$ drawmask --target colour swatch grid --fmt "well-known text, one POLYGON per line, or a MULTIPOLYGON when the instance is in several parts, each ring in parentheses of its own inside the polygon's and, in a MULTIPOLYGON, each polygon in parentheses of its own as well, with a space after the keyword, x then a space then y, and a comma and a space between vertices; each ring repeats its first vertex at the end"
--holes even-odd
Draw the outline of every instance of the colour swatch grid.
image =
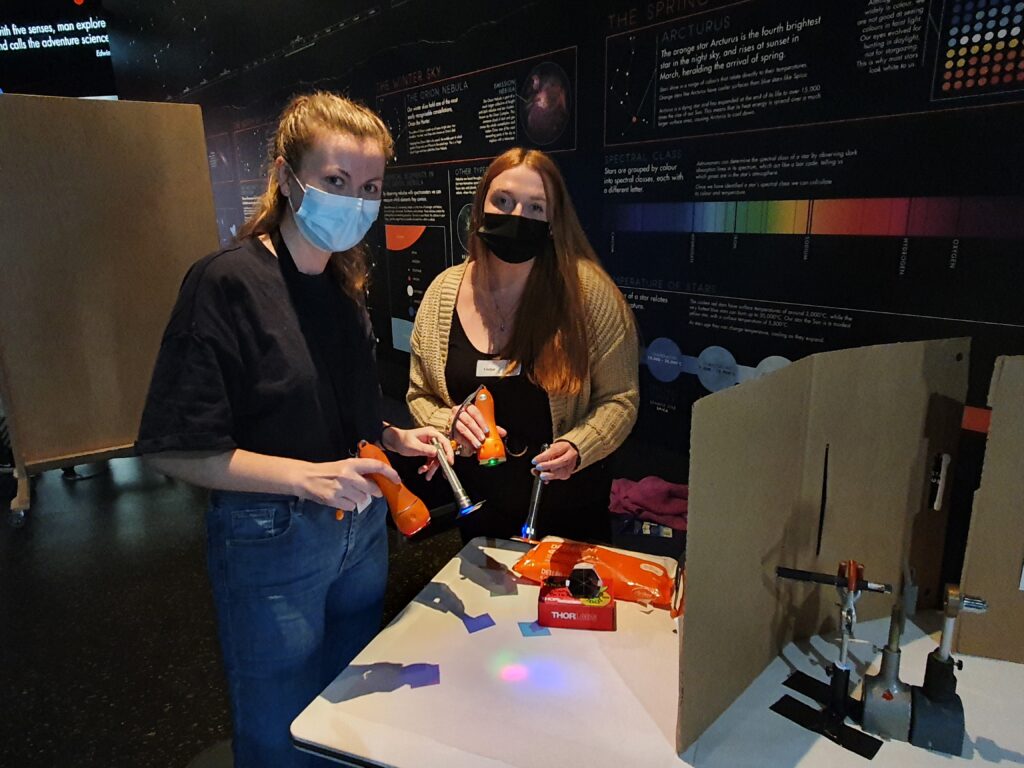
POLYGON ((947 14, 943 24, 943 34, 940 40, 940 75, 937 82, 938 98, 1016 90, 1024 87, 1022 22, 1024 18, 1024 0, 965 0, 947 5, 947 14))

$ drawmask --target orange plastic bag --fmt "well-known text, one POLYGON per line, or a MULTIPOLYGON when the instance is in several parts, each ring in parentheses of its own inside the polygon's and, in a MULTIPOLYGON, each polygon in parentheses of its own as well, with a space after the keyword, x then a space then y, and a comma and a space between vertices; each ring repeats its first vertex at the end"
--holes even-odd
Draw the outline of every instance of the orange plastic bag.
POLYGON ((675 580, 665 567, 659 563, 628 555, 590 544, 571 541, 551 541, 540 543, 523 555, 513 567, 514 571, 524 578, 540 583, 549 577, 568 578, 576 564, 581 562, 592 564, 603 582, 611 585, 612 596, 616 599, 639 603, 667 609, 671 609, 675 580))

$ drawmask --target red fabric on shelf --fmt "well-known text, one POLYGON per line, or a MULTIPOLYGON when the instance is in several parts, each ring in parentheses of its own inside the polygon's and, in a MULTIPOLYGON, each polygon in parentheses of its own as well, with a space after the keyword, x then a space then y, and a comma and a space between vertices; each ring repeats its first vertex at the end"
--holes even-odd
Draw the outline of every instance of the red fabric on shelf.
POLYGON ((656 476, 649 476, 637 481, 621 478, 613 480, 611 488, 610 503, 610 512, 633 516, 641 520, 649 521, 685 532, 687 525, 688 501, 688 485, 673 483, 656 476))

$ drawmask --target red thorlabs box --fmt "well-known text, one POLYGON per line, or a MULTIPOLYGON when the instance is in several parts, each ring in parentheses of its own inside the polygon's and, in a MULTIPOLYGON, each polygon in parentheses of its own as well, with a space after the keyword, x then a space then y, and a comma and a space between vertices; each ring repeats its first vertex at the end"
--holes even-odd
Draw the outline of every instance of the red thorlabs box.
POLYGON ((573 596, 566 585, 543 585, 540 590, 538 608, 538 624, 548 627, 599 630, 616 630, 615 602, 609 593, 607 585, 601 586, 597 596, 592 598, 573 596))

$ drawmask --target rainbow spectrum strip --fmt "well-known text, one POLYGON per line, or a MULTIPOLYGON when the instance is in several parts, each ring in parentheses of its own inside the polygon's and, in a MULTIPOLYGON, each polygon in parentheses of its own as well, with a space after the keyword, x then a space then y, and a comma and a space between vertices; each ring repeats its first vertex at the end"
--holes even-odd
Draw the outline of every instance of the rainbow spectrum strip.
POLYGON ((1024 197, 916 197, 912 198, 865 198, 853 199, 607 204, 605 220, 607 229, 625 232, 665 232, 743 234, 988 238, 1009 239, 1024 238, 1024 197))

